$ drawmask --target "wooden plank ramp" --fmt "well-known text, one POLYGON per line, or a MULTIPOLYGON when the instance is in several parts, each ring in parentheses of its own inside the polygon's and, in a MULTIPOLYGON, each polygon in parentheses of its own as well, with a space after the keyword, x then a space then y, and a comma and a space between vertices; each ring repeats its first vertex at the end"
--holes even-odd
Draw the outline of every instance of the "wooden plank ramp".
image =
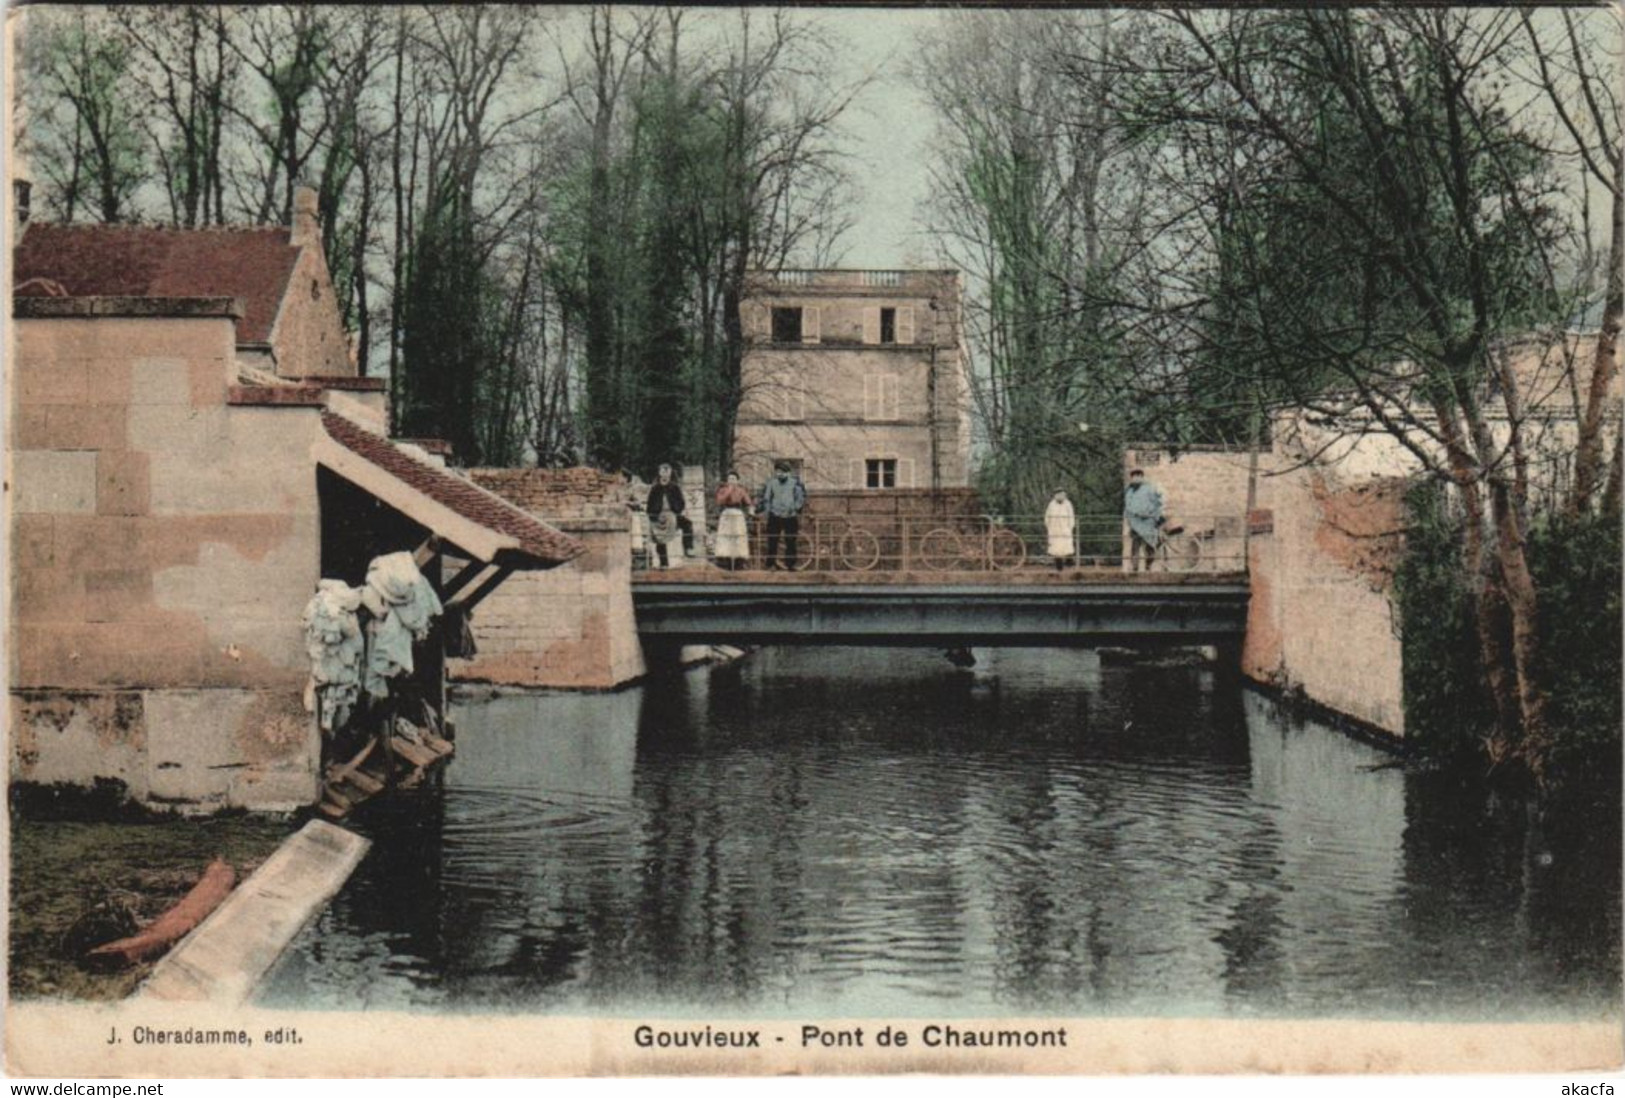
POLYGON ((358 834, 314 819, 288 839, 202 923, 157 965, 133 998, 140 1000, 207 1002, 227 1005, 243 1003, 298 933, 312 919, 347 880, 371 844, 358 834))

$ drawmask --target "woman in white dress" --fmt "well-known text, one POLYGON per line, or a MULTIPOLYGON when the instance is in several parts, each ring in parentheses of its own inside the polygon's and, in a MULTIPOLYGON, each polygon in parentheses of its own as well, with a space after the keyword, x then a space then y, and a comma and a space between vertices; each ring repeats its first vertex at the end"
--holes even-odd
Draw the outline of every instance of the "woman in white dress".
POLYGON ((1076 550, 1075 536, 1076 528, 1075 509, 1064 488, 1057 488, 1045 512, 1045 524, 1047 536, 1047 551, 1058 572, 1073 560, 1076 550))
POLYGON ((750 493, 741 484, 737 472, 729 471, 725 482, 717 491, 715 501, 719 514, 714 555, 716 563, 721 567, 732 571, 744 566, 749 556, 747 513, 752 504, 750 493))

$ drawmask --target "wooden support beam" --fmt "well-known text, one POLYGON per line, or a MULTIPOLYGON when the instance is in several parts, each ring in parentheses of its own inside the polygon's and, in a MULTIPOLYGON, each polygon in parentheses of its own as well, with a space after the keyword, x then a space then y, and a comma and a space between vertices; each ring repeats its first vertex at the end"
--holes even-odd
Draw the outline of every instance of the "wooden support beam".
POLYGON ((452 602, 465 613, 469 612, 513 572, 512 566, 497 566, 496 571, 477 585, 464 597, 452 602))
POLYGON ((439 534, 432 534, 413 552, 413 558, 417 567, 421 570, 439 553, 442 542, 439 534))
POLYGON ((443 604, 452 601, 453 597, 476 578, 485 573, 493 566, 476 561, 471 561, 454 576, 451 581, 445 584, 440 594, 443 604))

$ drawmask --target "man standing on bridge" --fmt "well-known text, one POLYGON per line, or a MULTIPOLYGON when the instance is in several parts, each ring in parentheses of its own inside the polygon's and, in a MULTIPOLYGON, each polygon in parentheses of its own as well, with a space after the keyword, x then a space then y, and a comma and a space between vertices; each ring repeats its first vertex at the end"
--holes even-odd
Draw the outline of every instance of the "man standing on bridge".
POLYGON ((766 565, 769 570, 778 570, 777 553, 781 534, 785 540, 785 568, 794 572, 797 560, 799 516, 806 504, 806 492, 800 478, 793 474, 791 464, 784 459, 776 463, 775 475, 767 480, 758 499, 758 511, 766 514, 767 528, 766 565))
POLYGON ((1145 559, 1145 570, 1150 571, 1162 539, 1161 528, 1165 522, 1162 493, 1155 485, 1145 479, 1144 470, 1136 468, 1131 470, 1124 496, 1124 513, 1130 532, 1130 555, 1131 570, 1138 572, 1142 551, 1145 559))

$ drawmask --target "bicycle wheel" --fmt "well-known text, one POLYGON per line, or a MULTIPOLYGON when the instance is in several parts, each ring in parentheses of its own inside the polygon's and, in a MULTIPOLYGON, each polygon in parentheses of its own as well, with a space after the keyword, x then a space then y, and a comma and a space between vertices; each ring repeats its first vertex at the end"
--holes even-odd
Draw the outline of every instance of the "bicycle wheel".
POLYGON ((881 558, 881 549, 878 539, 868 530, 860 528, 853 528, 844 535, 838 544, 837 556, 844 569, 855 571, 869 571, 877 566, 881 558))
POLYGON ((799 572, 824 569, 832 566, 842 535, 849 524, 842 518, 837 516, 823 519, 812 519, 803 526, 799 547, 802 551, 797 560, 795 571, 799 572))
POLYGON ((938 528, 930 531, 921 538, 914 557, 924 569, 934 571, 948 571, 958 566, 965 555, 963 542, 957 533, 947 528, 938 528))
POLYGON ((1201 544, 1199 540, 1186 534, 1182 534, 1164 539, 1161 548, 1161 555, 1168 570, 1174 572, 1189 572, 1196 569, 1201 560, 1201 544))
POLYGON ((992 570, 1006 571, 1018 568, 1026 561, 1027 555, 1026 545, 1021 537, 1008 527, 998 527, 991 531, 987 545, 987 563, 992 570))

